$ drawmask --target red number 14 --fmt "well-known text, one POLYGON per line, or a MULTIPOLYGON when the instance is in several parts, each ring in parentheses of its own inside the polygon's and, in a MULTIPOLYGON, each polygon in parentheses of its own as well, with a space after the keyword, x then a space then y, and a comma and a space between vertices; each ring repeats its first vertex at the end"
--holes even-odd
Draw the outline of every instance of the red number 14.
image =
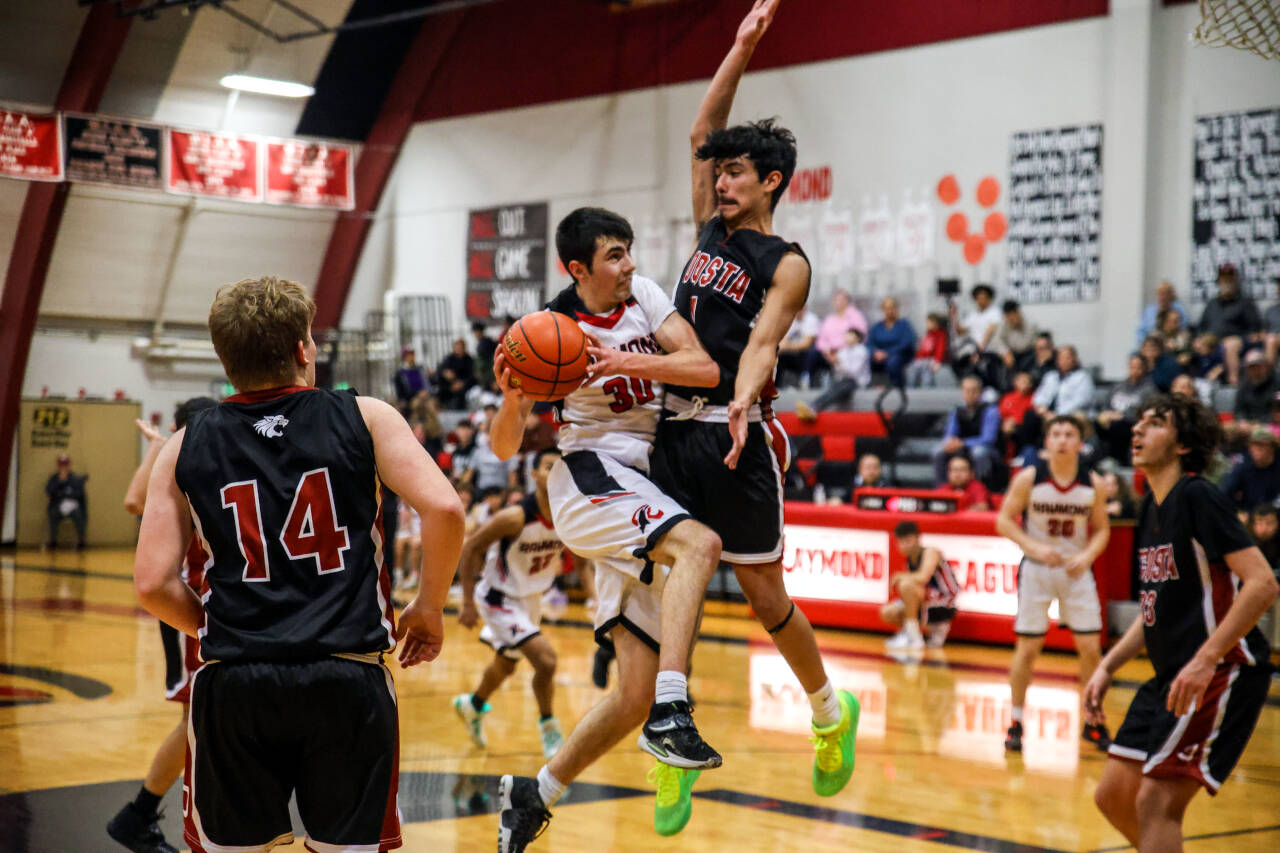
MULTIPOLYGON (((344 552, 351 546, 347 530, 338 524, 328 468, 321 468, 307 472, 298 483, 293 500, 278 538, 290 560, 315 559, 317 572, 322 575, 345 569, 344 552)), ((245 560, 242 579, 247 582, 270 581, 270 567, 256 479, 228 484, 221 489, 222 506, 233 510, 239 547, 245 560)))

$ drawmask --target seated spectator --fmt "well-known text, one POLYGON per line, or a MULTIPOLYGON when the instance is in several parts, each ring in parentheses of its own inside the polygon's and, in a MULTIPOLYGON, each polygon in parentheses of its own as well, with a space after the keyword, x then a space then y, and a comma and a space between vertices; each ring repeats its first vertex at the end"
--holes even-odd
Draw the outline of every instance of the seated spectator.
POLYGON ((895 545, 906 562, 907 570, 893 575, 890 582, 891 591, 896 590, 900 597, 881 608, 881 618, 901 630, 886 642, 886 647, 892 649, 922 649, 926 644, 922 628, 928 635, 927 645, 932 648, 942 647, 956 612, 956 598, 960 587, 950 566, 938 549, 921 545, 919 526, 912 521, 902 521, 894 529, 895 545))
POLYGON ((1110 518, 1120 520, 1136 518, 1136 501, 1131 488, 1126 478, 1119 473, 1114 466, 1100 467, 1108 514, 1110 518))
POLYGON ((1171 386, 1173 381, 1183 370, 1175 358, 1164 350, 1163 338, 1153 334, 1144 341, 1140 350, 1140 355, 1145 364, 1145 370, 1148 377, 1155 388, 1162 392, 1167 392, 1171 386))
POLYGON ((957 511, 986 511, 991 509, 990 494, 986 487, 980 480, 975 478, 972 464, 969 457, 965 451, 960 451, 951 457, 947 464, 947 480, 943 490, 954 492, 957 497, 957 511))
POLYGON ((1192 338, 1190 331, 1184 324, 1182 315, 1171 309, 1160 313, 1157 332, 1153 333, 1162 340, 1165 352, 1172 356, 1181 363, 1181 356, 1190 351, 1192 338))
POLYGON ((938 313, 929 313, 926 318, 926 332, 921 340, 913 361, 908 366, 907 375, 909 387, 936 387, 936 372, 946 363, 948 334, 946 317, 938 313))
POLYGON ((1097 433, 1103 454, 1127 464, 1131 450, 1132 430, 1138 419, 1140 403, 1155 391, 1156 387, 1147 373, 1147 361, 1140 355, 1134 354, 1129 357, 1128 375, 1125 381, 1115 386, 1111 392, 1106 409, 1098 414, 1096 421, 1097 433))
POLYGON ((1218 268, 1218 295, 1206 303, 1199 322, 1199 331, 1213 333, 1221 341, 1226 369, 1226 382, 1232 386, 1239 383, 1241 356, 1248 350, 1263 343, 1262 320, 1256 304, 1241 292, 1238 274, 1234 265, 1226 264, 1218 268))
POLYGON ((451 463, 450 476, 456 481, 472 486, 471 460, 476 450, 476 427, 466 419, 456 424, 453 431, 455 441, 452 448, 445 446, 450 453, 451 463))
POLYGON ((998 407, 982 401, 982 382, 975 376, 966 376, 961 383, 962 403, 949 414, 941 443, 933 453, 936 482, 942 484, 948 479, 948 459, 958 452, 967 451, 967 459, 976 469, 980 479, 985 479, 991 472, 995 461, 1002 456, 999 449, 1000 415, 998 407))
POLYGON ((1205 380, 1193 379, 1189 374, 1182 374, 1174 379, 1170 389, 1170 394, 1181 394, 1194 398, 1198 398, 1203 404, 1212 408, 1212 383, 1205 380))
POLYGON ((411 403, 418 394, 427 390, 427 383, 421 369, 416 363, 416 354, 414 348, 406 346, 402 349, 401 363, 394 376, 393 381, 398 407, 402 414, 408 414, 411 403))
POLYGON ((1268 428, 1261 426, 1253 430, 1248 439, 1248 456, 1231 469, 1221 484, 1221 491, 1231 500, 1238 510, 1250 511, 1259 504, 1275 502, 1280 495, 1280 463, 1277 459, 1277 447, 1280 442, 1268 428))
POLYGON ((475 383, 474 361, 466 349, 466 342, 462 339, 458 339, 453 342, 452 352, 441 361, 437 371, 438 387, 437 394, 446 409, 466 409, 466 393, 475 383))
POLYGON ((969 375, 978 375, 985 385, 994 386, 998 384, 998 360, 991 347, 994 336, 1002 318, 999 306, 995 304, 995 292, 988 284, 978 284, 970 291, 975 307, 962 318, 958 316, 958 310, 954 302, 949 307, 949 318, 952 334, 953 369, 959 378, 969 375))
POLYGON ((475 367, 474 372, 477 377, 485 377, 491 374, 496 350, 499 342, 488 336, 483 323, 477 321, 472 323, 471 330, 473 336, 475 351, 475 367))
MULTIPOLYGON (((1266 309, 1263 320, 1265 340, 1265 348, 1268 360, 1274 363, 1280 362, 1280 301, 1266 309)), ((1277 296, 1280 297, 1280 277, 1276 277, 1275 281, 1277 296)))
POLYGON ((838 405, 849 406, 857 389, 869 387, 871 380, 869 355, 866 347, 862 342, 863 336, 858 330, 850 328, 845 334, 845 345, 838 350, 833 363, 835 372, 832 383, 814 402, 811 406, 801 401, 796 404, 796 415, 802 420, 810 421, 816 418, 817 413, 838 405))
POLYGON ((893 485, 884 475, 882 461, 876 454, 866 453, 859 458, 856 473, 853 480, 853 486, 855 490, 859 488, 887 488, 893 485))
POLYGON ((1057 351, 1055 371, 1046 375, 1032 398, 1037 411, 1045 420, 1055 414, 1073 414, 1087 411, 1092 407, 1095 390, 1092 377, 1080 364, 1076 347, 1063 344, 1057 351))
POLYGON ((56 550, 58 529, 64 521, 72 521, 77 537, 77 549, 82 550, 86 547, 87 501, 85 486, 88 476, 72 472, 70 457, 64 453, 57 456, 55 473, 50 476, 45 489, 48 500, 47 514, 48 520, 48 536, 47 549, 56 550))
MULTIPOLYGON (((822 321, 815 345, 826 362, 821 368, 828 370, 834 367, 839 350, 846 345, 846 332, 851 329, 856 329, 864 340, 867 334, 868 326, 864 315, 851 303, 848 291, 838 290, 832 295, 832 312, 822 321)), ((811 376, 812 381, 818 377, 811 376)))
POLYGON ((1277 535, 1280 531, 1280 518, 1278 518, 1277 509, 1273 504, 1260 504, 1253 509, 1250 515, 1248 528, 1252 538, 1273 571, 1280 579, 1280 539, 1277 535))
POLYGON ((1033 387, 1039 387, 1046 375, 1056 370, 1056 351, 1053 339, 1050 333, 1042 332, 1036 338, 1033 349, 1033 361, 1028 371, 1032 379, 1033 387))
POLYGON ((870 352, 872 369, 887 373, 891 386, 902 387, 905 383, 905 370, 916 347, 916 334, 909 321, 900 317, 897 299, 886 297, 881 304, 883 319, 872 326, 867 336, 867 348, 870 352))
POLYGON ((814 372, 821 372, 824 361, 815 346, 821 326, 821 321, 816 314, 802 306, 793 321, 784 339, 779 343, 778 360, 778 370, 779 384, 785 386, 798 383, 803 387, 807 387, 814 378, 814 372))
POLYGON ((1035 361, 1034 344, 1041 331, 1034 323, 1027 321, 1021 312, 1019 303, 1014 300, 1006 300, 1002 307, 1003 318, 995 334, 992 347, 1002 360, 1008 383, 1017 371, 1029 369, 1035 361))
POLYGON ((1039 446, 1042 429, 1042 420, 1034 410, 1033 401, 1034 390, 1030 373, 1020 370, 1013 378, 1013 388, 1001 398, 999 405, 1001 420, 1001 432, 1013 453, 1019 455, 1027 446, 1039 446))
POLYGON ((1195 378, 1214 384, 1220 382, 1225 371, 1225 365, 1221 347, 1216 336, 1206 333, 1197 335, 1193 338, 1191 350, 1184 364, 1184 368, 1195 378))
POLYGON ((1254 426, 1269 423, 1271 403, 1280 387, 1274 371, 1261 350, 1251 350, 1245 357, 1245 374, 1236 394, 1234 413, 1237 429, 1252 430, 1254 426))
POLYGON ((1160 313, 1172 310, 1180 316, 1182 325, 1186 328, 1190 323, 1189 316, 1183 304, 1177 300, 1174 287, 1167 281, 1162 281, 1157 287, 1155 295, 1156 299, 1155 303, 1145 307, 1141 316, 1136 335, 1136 345, 1140 346, 1144 340, 1154 332, 1163 328, 1159 321, 1160 313))

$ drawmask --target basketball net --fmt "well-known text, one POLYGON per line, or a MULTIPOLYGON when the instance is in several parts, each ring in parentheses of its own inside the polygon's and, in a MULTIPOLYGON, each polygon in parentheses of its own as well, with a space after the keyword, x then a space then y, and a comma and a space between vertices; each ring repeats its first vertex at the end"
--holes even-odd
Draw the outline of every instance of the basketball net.
POLYGON ((1275 60, 1280 59, 1280 0, 1198 0, 1202 19, 1193 32, 1192 37, 1195 43, 1212 47, 1231 47, 1250 51, 1266 59, 1275 60))

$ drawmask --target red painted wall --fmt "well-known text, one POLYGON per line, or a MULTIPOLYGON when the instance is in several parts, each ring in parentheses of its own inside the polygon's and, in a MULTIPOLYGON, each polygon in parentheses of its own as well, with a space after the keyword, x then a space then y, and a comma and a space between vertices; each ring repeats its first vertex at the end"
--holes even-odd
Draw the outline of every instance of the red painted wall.
MULTIPOLYGON (((428 20, 427 27, 446 27, 455 16, 461 25, 445 50, 444 60, 419 102, 415 120, 424 121, 709 78, 730 45, 736 28, 750 4, 744 0, 689 0, 628 11, 613 11, 596 0, 562 0, 552 3, 506 0, 428 20)), ((784 4, 750 65, 757 71, 1107 15, 1107 0, 811 0, 784 4)))

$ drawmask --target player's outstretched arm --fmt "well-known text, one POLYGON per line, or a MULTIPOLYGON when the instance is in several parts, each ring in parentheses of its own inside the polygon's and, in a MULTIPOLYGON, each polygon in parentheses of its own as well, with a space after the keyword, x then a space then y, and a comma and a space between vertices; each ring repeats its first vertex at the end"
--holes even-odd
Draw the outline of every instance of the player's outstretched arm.
POLYGON ((809 263, 798 253, 787 253, 780 261, 758 317, 739 361, 734 390, 734 397, 729 406, 729 428, 734 442, 723 462, 731 469, 736 468, 737 461, 746 441, 749 409, 757 400, 767 381, 773 377, 780 345, 796 316, 807 300, 810 280, 809 263))
POLYGON ((720 368, 702 346, 692 326, 677 313, 672 311, 653 334, 665 353, 660 355, 631 352, 602 346, 596 338, 588 333, 588 354, 594 359, 588 368, 588 383, 602 376, 620 375, 694 387, 714 387, 720 382, 720 368))
POLYGON ((383 481, 418 513, 421 519, 422 555, 420 592, 400 616, 400 662, 405 666, 432 660, 439 654, 443 639, 443 609, 454 570, 457 565, 465 528, 465 515, 460 498, 446 477, 416 439, 402 415, 388 404, 374 398, 360 397, 356 399, 373 439, 376 464, 383 481))
POLYGON ((1102 701, 1112 682, 1113 677, 1120 667, 1136 656, 1145 646, 1144 624, 1143 619, 1139 614, 1119 640, 1114 644, 1100 662, 1084 688, 1084 707, 1088 721, 1092 724, 1105 724, 1105 718, 1102 708, 1102 701))
POLYGON ((462 596, 462 602, 459 614, 459 622, 466 628, 474 627, 478 617, 474 600, 474 589, 484 556, 492 544, 501 540, 518 536, 524 524, 524 511, 519 505, 506 508, 495 514, 483 525, 465 539, 458 567, 458 573, 462 596))
POLYGON ((490 426, 489 436, 491 449, 500 460, 506 461, 518 452, 523 440, 525 421, 535 402, 525 396, 521 390, 512 384, 510 368, 507 364, 505 353, 500 349, 496 352, 493 367, 495 376, 503 395, 503 400, 490 426))
POLYGON ((1040 542, 1031 537, 1018 521, 1018 517, 1024 512, 1029 502, 1035 475, 1034 466, 1026 466, 1016 474, 1010 483, 996 520, 997 533, 1011 540, 1021 548, 1026 556, 1047 566, 1054 567, 1061 566, 1064 562, 1060 553, 1046 543, 1040 542))
POLYGON ((162 621, 192 637, 196 637, 202 616, 202 606, 194 591, 182 580, 181 569, 185 551, 193 531, 187 500, 176 483, 176 464, 185 430, 181 430, 160 449, 151 473, 135 557, 134 574, 135 590, 143 607, 162 621))
MULTIPOLYGON (((705 141, 711 131, 726 128, 738 84, 760 39, 771 22, 781 0, 756 0, 739 27, 733 45, 717 70, 703 99, 691 130, 691 149, 694 153, 705 141)), ((692 159, 692 196, 695 225, 698 231, 711 217, 716 209, 714 166, 710 161, 699 161, 695 155, 692 159)))
POLYGON ((148 446, 142 461, 132 477, 124 497, 125 509, 132 514, 141 516, 144 510, 148 485, 155 462, 166 440, 165 436, 158 431, 148 422, 137 418, 135 422, 140 432, 148 439, 148 446))

